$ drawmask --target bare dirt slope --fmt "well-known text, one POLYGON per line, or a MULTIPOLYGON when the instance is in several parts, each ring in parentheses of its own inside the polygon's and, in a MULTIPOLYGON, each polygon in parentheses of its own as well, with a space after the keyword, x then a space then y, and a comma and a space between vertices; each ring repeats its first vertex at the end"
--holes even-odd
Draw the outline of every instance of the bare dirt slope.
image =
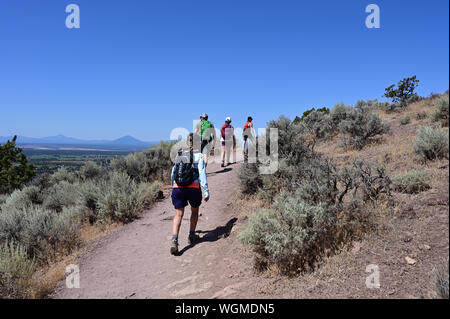
POLYGON ((234 252, 235 234, 228 236, 237 221, 235 212, 231 209, 233 195, 236 191, 237 182, 236 171, 238 164, 222 169, 219 164, 209 164, 208 169, 208 181, 211 192, 211 200, 201 205, 198 232, 202 239, 194 246, 188 246, 187 240, 190 210, 185 213, 180 235, 180 256, 171 256, 169 252, 172 220, 174 213, 169 190, 165 191, 165 199, 157 203, 149 210, 144 212, 141 218, 123 227, 94 244, 78 262, 80 270, 80 289, 67 289, 63 281, 50 297, 55 298, 205 298, 234 296, 239 289, 251 282, 237 275, 245 270, 251 276, 251 261, 239 259, 234 252))

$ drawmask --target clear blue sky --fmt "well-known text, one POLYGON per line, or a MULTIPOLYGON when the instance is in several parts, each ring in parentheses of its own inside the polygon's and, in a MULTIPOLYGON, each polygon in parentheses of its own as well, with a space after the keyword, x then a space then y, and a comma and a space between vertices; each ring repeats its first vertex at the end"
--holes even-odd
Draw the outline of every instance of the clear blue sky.
POLYGON ((382 99, 384 88, 407 76, 416 75, 421 80, 418 93, 422 95, 448 90, 449 83, 449 5, 447 0, 408 1, 352 0, 307 1, 277 0, 41 0, 1 0, 0 5, 0 135, 22 135, 36 137, 60 134, 86 139, 115 138, 129 134, 146 141, 168 139, 172 127, 190 128, 201 112, 207 112, 215 126, 222 124, 226 116, 232 116, 235 127, 242 127, 247 116, 253 115, 256 127, 265 126, 266 122, 283 114, 291 118, 312 107, 331 107, 340 101, 352 105, 359 99, 382 99), (381 29, 367 29, 365 6, 374 2, 381 8, 381 29), (65 7, 71 3, 79 4, 81 12, 81 29, 67 29, 65 7))

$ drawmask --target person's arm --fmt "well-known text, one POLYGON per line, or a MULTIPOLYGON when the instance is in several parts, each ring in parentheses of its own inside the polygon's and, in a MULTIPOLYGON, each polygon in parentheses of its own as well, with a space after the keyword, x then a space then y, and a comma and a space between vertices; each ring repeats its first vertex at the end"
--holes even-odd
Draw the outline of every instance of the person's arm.
POLYGON ((212 139, 213 143, 214 143, 216 139, 216 131, 214 125, 211 123, 212 132, 213 136, 213 141, 212 139))
POLYGON ((174 184, 175 172, 175 165, 174 165, 171 172, 171 186, 175 185, 174 184))
POLYGON ((197 123, 194 129, 194 134, 198 134, 200 130, 200 128, 201 122, 197 123))
POLYGON ((202 155, 199 157, 198 166, 199 174, 200 184, 204 191, 204 194, 205 200, 208 200, 210 196, 209 191, 205 166, 204 160, 202 155))

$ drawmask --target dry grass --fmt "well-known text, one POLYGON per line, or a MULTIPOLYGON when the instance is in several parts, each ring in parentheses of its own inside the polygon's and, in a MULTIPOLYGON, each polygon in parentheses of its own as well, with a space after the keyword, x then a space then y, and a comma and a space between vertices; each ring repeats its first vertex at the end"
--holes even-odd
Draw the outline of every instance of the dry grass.
POLYGON ((57 284, 64 279, 66 267, 72 264, 76 264, 79 258, 92 243, 108 235, 119 228, 121 225, 117 224, 110 224, 99 227, 94 225, 86 224, 82 226, 81 233, 82 246, 68 255, 62 255, 56 256, 56 259, 50 262, 45 266, 36 271, 28 284, 29 286, 29 298, 34 299, 43 298, 53 291, 57 284))

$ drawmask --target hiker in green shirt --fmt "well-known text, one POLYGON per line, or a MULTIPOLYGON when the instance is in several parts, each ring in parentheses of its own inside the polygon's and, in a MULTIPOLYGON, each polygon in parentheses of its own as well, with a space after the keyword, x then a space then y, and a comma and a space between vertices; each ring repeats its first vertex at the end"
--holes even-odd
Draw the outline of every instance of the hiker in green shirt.
POLYGON ((201 145, 201 152, 204 156, 205 167, 207 166, 208 160, 208 156, 211 150, 211 146, 215 144, 214 143, 216 138, 216 134, 215 129, 212 123, 208 119, 208 115, 204 112, 200 117, 201 121, 197 124, 195 128, 194 133, 200 135, 201 145))

